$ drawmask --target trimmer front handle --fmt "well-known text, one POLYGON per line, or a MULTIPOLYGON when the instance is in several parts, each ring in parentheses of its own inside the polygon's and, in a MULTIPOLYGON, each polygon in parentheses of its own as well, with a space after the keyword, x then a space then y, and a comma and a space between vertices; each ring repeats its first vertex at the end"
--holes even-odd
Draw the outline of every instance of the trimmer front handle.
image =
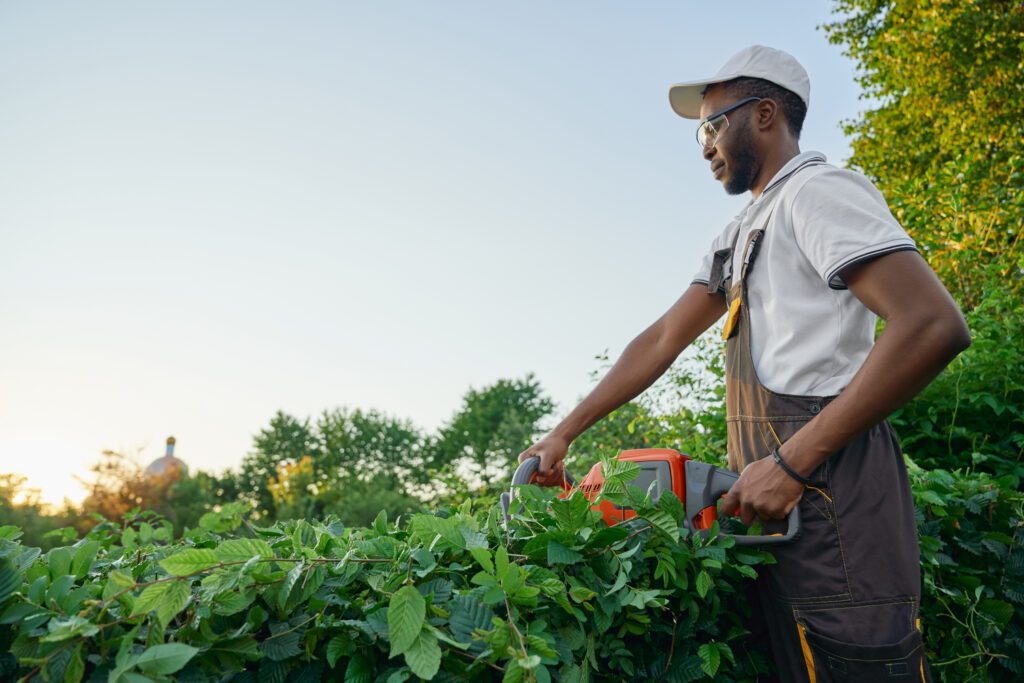
MULTIPOLYGON (((514 495, 516 487, 522 485, 535 484, 539 474, 540 458, 536 456, 531 456, 518 465, 511 482, 510 490, 502 493, 500 497, 504 518, 508 520, 511 502, 514 495)), ((569 472, 565 471, 561 487, 566 494, 570 493, 576 482, 569 472)))

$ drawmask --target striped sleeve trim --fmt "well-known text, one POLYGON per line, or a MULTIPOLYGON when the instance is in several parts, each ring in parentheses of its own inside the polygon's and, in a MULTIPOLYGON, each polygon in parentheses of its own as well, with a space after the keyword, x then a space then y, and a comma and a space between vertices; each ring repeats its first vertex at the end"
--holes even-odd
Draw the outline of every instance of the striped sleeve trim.
MULTIPOLYGON (((691 281, 690 285, 698 285, 702 286, 706 288, 710 282, 708 280, 700 279, 695 279, 691 281)), ((724 284, 718 288, 718 293, 726 294, 726 289, 724 284)))
POLYGON ((830 289, 837 290, 845 290, 849 288, 838 274, 842 270, 852 265, 868 261, 892 253, 903 251, 919 251, 915 245, 911 243, 901 242, 901 243, 874 249, 868 252, 856 254, 839 264, 832 267, 827 273, 825 278, 830 289))

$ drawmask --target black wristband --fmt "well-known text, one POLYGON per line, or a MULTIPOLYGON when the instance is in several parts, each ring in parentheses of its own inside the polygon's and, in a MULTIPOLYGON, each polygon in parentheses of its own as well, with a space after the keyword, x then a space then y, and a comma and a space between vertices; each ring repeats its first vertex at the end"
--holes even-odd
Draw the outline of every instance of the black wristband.
POLYGON ((815 482, 800 475, 787 464, 782 458, 778 448, 775 448, 772 453, 772 458, 789 476, 806 486, 822 486, 821 482, 815 482))

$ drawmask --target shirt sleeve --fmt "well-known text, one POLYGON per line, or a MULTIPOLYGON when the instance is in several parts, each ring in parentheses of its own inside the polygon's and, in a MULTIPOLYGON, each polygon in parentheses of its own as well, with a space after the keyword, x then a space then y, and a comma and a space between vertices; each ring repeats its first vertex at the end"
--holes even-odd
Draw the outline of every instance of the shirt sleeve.
POLYGON ((917 250, 915 243, 893 216, 882 195, 867 178, 858 173, 843 169, 832 169, 818 175, 806 182, 793 199, 792 216, 796 242, 817 273, 833 289, 840 290, 848 288, 838 273, 852 264, 873 259, 896 251, 917 250))
MULTIPOLYGON (((728 224, 724 230, 715 237, 706 253, 704 255, 700 267, 693 277, 690 284, 708 285, 710 278, 715 252, 721 249, 731 246, 738 228, 738 221, 734 220, 728 224)), ((724 287, 720 287, 718 290, 724 292, 724 287)))

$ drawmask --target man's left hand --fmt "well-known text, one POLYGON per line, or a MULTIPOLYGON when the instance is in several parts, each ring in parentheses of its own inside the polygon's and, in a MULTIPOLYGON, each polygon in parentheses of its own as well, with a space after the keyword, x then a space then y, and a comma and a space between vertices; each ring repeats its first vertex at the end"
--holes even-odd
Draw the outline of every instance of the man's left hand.
POLYGON ((804 485, 792 478, 770 457, 765 457, 746 466, 741 473, 740 477, 722 499, 719 508, 722 515, 738 515, 743 524, 749 525, 755 520, 784 519, 799 501, 805 489, 804 485))

